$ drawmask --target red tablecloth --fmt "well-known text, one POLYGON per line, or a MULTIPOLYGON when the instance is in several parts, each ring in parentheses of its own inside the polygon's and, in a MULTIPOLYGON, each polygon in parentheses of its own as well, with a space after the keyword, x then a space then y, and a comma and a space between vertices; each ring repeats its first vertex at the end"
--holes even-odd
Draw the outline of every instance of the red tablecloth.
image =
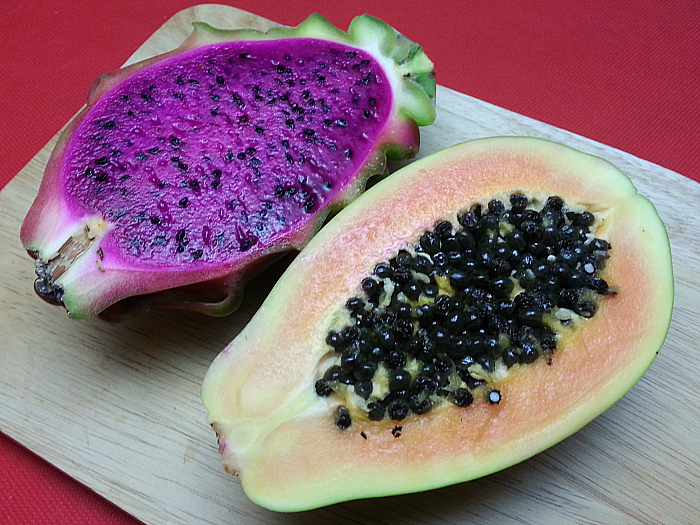
MULTIPOLYGON (((343 3, 314 0, 259 0, 255 2, 241 0, 230 4, 285 24, 295 25, 311 12, 318 11, 344 29, 354 15, 368 12, 383 19, 423 46, 435 63, 439 83, 497 105, 611 145, 700 181, 700 10, 695 2, 674 2, 646 0, 601 2, 536 0, 519 4, 497 0, 465 1, 365 0, 343 3)), ((167 0, 102 2, 83 0, 55 1, 4 2, 0 52, 0 66, 3 70, 3 117, 0 129, 0 187, 4 186, 84 103, 87 88, 98 73, 119 67, 151 34, 176 12, 197 3, 184 0, 167 0)), ((105 524, 132 524, 138 522, 38 458, 0 433, 0 523, 105 524)))

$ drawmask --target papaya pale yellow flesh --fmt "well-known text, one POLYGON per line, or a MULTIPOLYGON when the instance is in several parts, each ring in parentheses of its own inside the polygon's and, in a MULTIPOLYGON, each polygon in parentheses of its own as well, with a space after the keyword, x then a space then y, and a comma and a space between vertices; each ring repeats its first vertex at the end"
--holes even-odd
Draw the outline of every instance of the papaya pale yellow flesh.
POLYGON ((667 234, 652 204, 637 193, 629 179, 608 162, 551 142, 527 138, 490 138, 464 143, 417 161, 381 182, 333 219, 296 258, 247 327, 216 359, 205 378, 202 392, 209 419, 218 435, 224 468, 240 475, 243 491, 257 504, 280 511, 298 511, 347 500, 420 491, 477 478, 515 464, 562 440, 596 417, 624 395, 648 369, 664 340, 669 326, 673 297, 672 269, 667 234), (454 219, 456 212, 495 195, 518 190, 560 196, 570 203, 584 204, 602 220, 595 234, 611 242, 611 256, 602 275, 618 293, 604 298, 596 315, 562 337, 549 366, 543 358, 531 365, 513 365, 506 377, 493 384, 504 394, 499 405, 492 405, 480 398, 465 409, 446 403, 424 416, 412 415, 402 421, 355 421, 346 431, 335 427, 333 413, 338 398, 316 396, 313 384, 322 371, 323 357, 331 351, 324 340, 347 299, 359 293, 361 277, 371 274, 373 266, 412 244, 439 219, 454 219), (400 435, 391 431, 400 424, 400 435))

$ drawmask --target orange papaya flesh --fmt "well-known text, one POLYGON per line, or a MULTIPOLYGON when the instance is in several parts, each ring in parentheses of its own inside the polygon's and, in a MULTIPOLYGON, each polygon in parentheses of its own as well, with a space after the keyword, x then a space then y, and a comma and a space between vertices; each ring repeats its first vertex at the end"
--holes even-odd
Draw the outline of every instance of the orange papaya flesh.
POLYGON ((252 320, 211 365, 202 386, 202 397, 218 439, 225 470, 240 475, 243 491, 257 504, 279 511, 299 511, 348 500, 427 490, 480 477, 522 461, 569 436, 621 398, 645 373, 664 341, 670 321, 673 299, 673 277, 667 234, 652 204, 637 193, 629 178, 605 161, 550 142, 537 139, 505 137, 466 142, 415 162, 375 186, 326 225, 292 263, 252 320), (412 414, 401 421, 355 418, 348 429, 337 428, 333 413, 342 402, 337 396, 319 397, 313 387, 327 365, 329 348, 325 340, 328 331, 338 326, 347 299, 358 294, 362 278, 370 274, 376 264, 417 243, 421 234, 442 219, 455 220, 456 214, 472 204, 514 192, 560 196, 567 202, 583 206, 597 215, 595 234, 613 245, 601 275, 617 292, 600 300, 597 315, 562 330, 550 363, 542 358, 530 365, 515 365, 489 383, 503 395, 496 405, 479 396, 466 409, 444 402, 423 416, 412 414))

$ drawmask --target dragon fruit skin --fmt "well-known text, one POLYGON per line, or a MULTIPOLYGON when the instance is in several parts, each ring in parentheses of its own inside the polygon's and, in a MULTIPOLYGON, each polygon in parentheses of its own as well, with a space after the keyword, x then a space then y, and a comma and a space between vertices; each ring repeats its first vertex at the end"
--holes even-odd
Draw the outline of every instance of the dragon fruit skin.
MULTIPOLYGON (((23 222, 20 237, 27 251, 35 258, 38 278, 34 289, 46 301, 64 305, 71 317, 81 318, 148 305, 191 309, 212 315, 225 315, 237 308, 245 282, 288 250, 300 249, 315 233, 332 210, 345 204, 361 193, 369 176, 384 172, 387 157, 406 158, 415 155, 419 146, 418 126, 433 122, 435 82, 432 64, 419 47, 377 19, 364 15, 352 21, 347 33, 337 29, 319 15, 313 15, 295 28, 275 28, 266 33, 249 30, 222 31, 201 23, 178 49, 99 77, 89 90, 87 106, 67 125, 51 155, 36 199, 23 222), (257 42, 273 51, 291 41, 293 46, 318 45, 319 40, 342 44, 350 57, 355 51, 369 55, 391 87, 386 99, 390 104, 369 148, 353 147, 352 173, 344 173, 339 167, 332 182, 323 182, 333 189, 326 192, 310 186, 306 188, 317 199, 295 217, 291 228, 278 228, 266 236, 232 239, 231 233, 228 252, 212 243, 206 232, 213 216, 179 218, 198 234, 190 246, 178 234, 178 218, 153 223, 165 248, 157 246, 132 256, 124 247, 122 230, 146 228, 100 209, 100 185, 94 181, 96 170, 91 171, 84 188, 77 183, 76 166, 84 152, 78 149, 93 121, 104 122, 99 116, 113 114, 108 99, 116 99, 123 88, 140 79, 161 66, 174 69, 192 53, 207 52, 241 42, 257 42)), ((162 184, 163 191, 182 191, 185 195, 192 188, 176 189, 171 169, 171 181, 162 184)), ((268 183, 256 202, 273 201, 268 183)), ((145 192, 143 179, 129 190, 135 195, 145 192)), ((97 175, 115 186, 114 171, 97 175)), ((268 223, 258 222, 259 229, 268 231, 268 223)), ((264 132, 272 136, 279 131, 268 127, 264 132)), ((199 166, 184 169, 190 177, 199 166)), ((144 140, 157 140, 147 133, 144 140)), ((304 166, 317 166, 311 159, 304 166)), ((172 201, 169 209, 179 211, 172 201)), ((294 159, 304 165, 304 157, 294 159)), ((112 156, 108 168, 114 168, 112 156)), ((219 184, 208 178, 208 184, 219 184)))

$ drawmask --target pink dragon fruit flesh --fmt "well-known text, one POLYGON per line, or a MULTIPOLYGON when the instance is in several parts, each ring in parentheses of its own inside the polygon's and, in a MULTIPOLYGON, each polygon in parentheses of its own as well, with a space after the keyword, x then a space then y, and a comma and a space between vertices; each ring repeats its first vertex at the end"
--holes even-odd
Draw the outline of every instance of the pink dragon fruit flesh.
POLYGON ((198 22, 192 35, 176 50, 99 77, 90 89, 87 106, 66 128, 52 153, 36 198, 22 225, 21 240, 36 264, 35 292, 49 302, 64 305, 71 317, 84 318, 137 305, 183 307, 214 315, 226 315, 238 306, 244 283, 287 250, 300 249, 322 225, 328 213, 362 193, 368 177, 385 171, 386 158, 409 158, 419 150, 419 127, 434 121, 435 80, 433 66, 421 48, 381 21, 367 15, 355 18, 346 33, 314 14, 296 28, 275 28, 265 33, 249 30, 223 31, 198 22))

